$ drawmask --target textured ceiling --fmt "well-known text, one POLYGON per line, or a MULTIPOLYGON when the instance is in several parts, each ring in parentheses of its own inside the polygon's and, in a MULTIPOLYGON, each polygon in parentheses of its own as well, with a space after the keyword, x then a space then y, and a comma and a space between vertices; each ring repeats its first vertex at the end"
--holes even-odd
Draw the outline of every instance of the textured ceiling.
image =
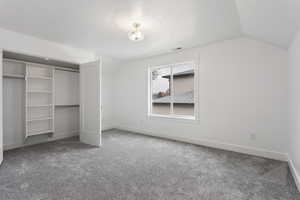
POLYGON ((94 51, 98 53, 120 59, 131 59, 150 56, 168 52, 177 47, 187 48, 202 45, 216 41, 224 40, 246 35, 287 48, 300 24, 300 0, 187 0, 183 1, 165 0, 91 0, 87 1, 71 0, 53 0, 49 1, 33 0, 22 1, 18 0, 0 0, 0 27, 41 38, 66 44, 72 46, 94 51), (127 35, 133 22, 140 22, 145 36, 145 40, 137 43, 128 40, 127 35))

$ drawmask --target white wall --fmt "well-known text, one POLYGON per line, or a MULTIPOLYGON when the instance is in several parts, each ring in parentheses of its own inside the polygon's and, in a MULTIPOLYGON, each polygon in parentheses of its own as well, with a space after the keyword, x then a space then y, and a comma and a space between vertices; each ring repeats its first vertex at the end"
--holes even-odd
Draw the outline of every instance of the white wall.
POLYGON ((300 172, 300 30, 296 36, 294 41, 289 49, 289 100, 290 98, 289 105, 289 123, 290 121, 289 131, 290 135, 289 140, 289 148, 290 146, 289 152, 290 158, 293 163, 296 173, 298 172, 298 185, 300 190, 300 176, 299 178, 300 172))
POLYGON ((115 75, 114 117, 118 128, 137 131, 143 133, 179 139, 186 141, 220 147, 284 160, 287 149, 287 76, 288 55, 287 51, 268 44, 245 38, 241 38, 217 43, 201 48, 192 49, 181 52, 125 63, 120 67, 115 75), (200 119, 199 123, 167 119, 147 119, 147 67, 152 66, 194 60, 199 62, 199 113, 200 119))
POLYGON ((116 60, 106 57, 102 57, 102 71, 101 90, 102 114, 102 131, 107 130, 113 128, 115 124, 114 125, 113 108, 114 88, 115 72, 116 68, 119 64, 120 63, 116 60))
POLYGON ((72 62, 77 63, 82 63, 92 61, 96 58, 95 54, 81 49, 71 47, 57 43, 45 40, 40 39, 11 31, 6 30, 0 28, 0 48, 5 50, 29 55, 43 57, 47 57, 53 59, 72 62))

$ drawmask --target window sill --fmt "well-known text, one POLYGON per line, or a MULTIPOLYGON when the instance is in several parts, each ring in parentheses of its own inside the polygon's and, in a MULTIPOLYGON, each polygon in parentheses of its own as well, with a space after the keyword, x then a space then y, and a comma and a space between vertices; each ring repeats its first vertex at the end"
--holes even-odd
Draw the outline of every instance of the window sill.
POLYGON ((199 120, 195 119, 197 118, 193 116, 188 116, 172 115, 166 115, 152 114, 148 114, 148 118, 151 119, 163 119, 181 122, 195 123, 199 123, 199 120))

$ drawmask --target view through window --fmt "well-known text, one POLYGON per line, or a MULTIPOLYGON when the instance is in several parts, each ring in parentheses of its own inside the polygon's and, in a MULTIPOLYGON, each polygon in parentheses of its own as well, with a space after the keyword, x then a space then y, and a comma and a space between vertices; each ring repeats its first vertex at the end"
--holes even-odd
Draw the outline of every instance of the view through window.
POLYGON ((194 77, 194 63, 183 63, 181 64, 176 64, 160 67, 150 69, 151 77, 150 83, 151 85, 151 104, 150 113, 155 115, 176 116, 183 116, 194 117, 195 113, 194 92, 194 77))

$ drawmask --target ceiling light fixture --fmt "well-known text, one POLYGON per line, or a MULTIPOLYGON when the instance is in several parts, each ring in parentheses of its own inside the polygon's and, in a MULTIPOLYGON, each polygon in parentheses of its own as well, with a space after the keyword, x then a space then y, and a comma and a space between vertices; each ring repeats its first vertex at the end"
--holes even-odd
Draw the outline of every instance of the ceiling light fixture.
POLYGON ((133 26, 134 30, 128 33, 128 36, 130 40, 135 41, 142 41, 144 39, 144 35, 140 30, 141 24, 137 23, 134 23, 133 26))

